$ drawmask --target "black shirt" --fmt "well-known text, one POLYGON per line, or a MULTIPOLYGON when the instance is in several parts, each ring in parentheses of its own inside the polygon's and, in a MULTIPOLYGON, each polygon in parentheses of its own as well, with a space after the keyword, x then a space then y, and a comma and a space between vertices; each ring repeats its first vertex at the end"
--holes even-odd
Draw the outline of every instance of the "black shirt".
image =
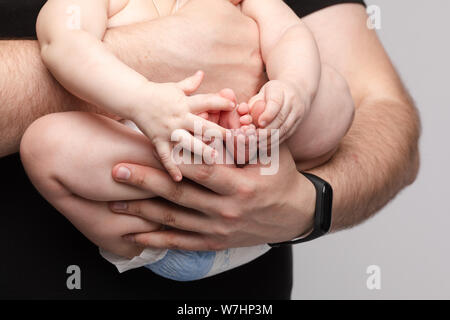
MULTIPOLYGON (((291 248, 277 248, 248 264, 214 277, 195 282, 183 283, 168 280, 155 275, 145 268, 138 269, 119 274, 116 269, 99 255, 98 248, 90 242, 38 194, 25 175, 18 154, 0 160, 1 176, 3 181, 0 185, 0 298, 7 299, 21 298, 44 299, 52 298, 65 299, 106 299, 110 298, 135 299, 290 299, 293 275, 292 252, 291 248), (81 290, 68 290, 66 283, 69 274, 65 273, 70 265, 78 265, 81 270, 81 290)), ((41 0, 0 0, 0 38, 35 38, 35 21, 38 13, 45 1, 41 0)), ((286 0, 299 16, 304 16, 331 5, 342 3, 363 3, 363 0, 286 0)))

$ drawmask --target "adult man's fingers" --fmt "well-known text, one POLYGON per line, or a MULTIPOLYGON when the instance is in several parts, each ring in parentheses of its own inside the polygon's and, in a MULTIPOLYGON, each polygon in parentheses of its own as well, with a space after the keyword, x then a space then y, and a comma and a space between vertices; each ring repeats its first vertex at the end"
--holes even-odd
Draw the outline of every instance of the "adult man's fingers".
POLYGON ((163 249, 181 250, 200 251, 213 251, 222 249, 221 245, 207 236, 191 232, 176 230, 165 230, 163 231, 128 235, 124 237, 127 240, 140 246, 145 247, 163 249))
POLYGON ((240 184, 245 183, 245 176, 243 170, 234 166, 221 165, 217 164, 213 165, 203 164, 194 165, 190 164, 181 164, 179 167, 185 177, 206 188, 220 195, 230 195, 236 193, 240 184))
MULTIPOLYGON (((217 205, 221 200, 219 196, 214 193, 195 185, 188 181, 175 182, 163 171, 149 167, 132 164, 119 164, 113 170, 113 176, 116 181, 123 183, 142 189, 150 191, 158 196, 187 208, 192 208, 203 212, 206 214, 213 214, 217 210, 217 205)), ((118 209, 126 210, 129 202, 117 202, 113 205, 118 205, 118 209)))
POLYGON ((150 200, 130 201, 124 206, 120 203, 111 203, 110 208, 113 212, 135 216, 140 218, 174 228, 188 231, 206 233, 210 229, 212 222, 209 217, 200 212, 185 208, 179 206, 160 199, 152 199, 150 200))

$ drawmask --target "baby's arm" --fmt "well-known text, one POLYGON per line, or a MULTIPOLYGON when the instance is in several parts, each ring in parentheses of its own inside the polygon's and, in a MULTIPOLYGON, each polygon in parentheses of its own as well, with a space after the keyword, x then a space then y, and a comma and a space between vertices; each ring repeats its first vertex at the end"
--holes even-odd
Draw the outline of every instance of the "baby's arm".
MULTIPOLYGON (((194 122, 199 123, 206 129, 220 130, 224 135, 224 129, 195 115, 208 110, 233 110, 234 104, 219 95, 199 95, 187 97, 197 90, 203 80, 203 72, 178 83, 157 84, 149 82, 146 78, 123 63, 107 50, 102 41, 107 28, 109 4, 109 0, 49 0, 40 12, 37 23, 37 33, 40 44, 43 61, 58 81, 68 90, 82 99, 103 108, 108 112, 134 121, 151 140, 155 147, 163 164, 175 180, 181 180, 181 173, 171 159, 170 137, 175 129, 193 130, 194 122)), ((203 151, 213 153, 212 149, 199 140, 195 145, 203 146, 203 151)), ((189 143, 186 148, 194 151, 189 143)), ((190 135, 190 141, 197 140, 190 135)))
POLYGON ((268 128, 280 129, 283 123, 293 125, 296 119, 305 117, 308 113, 311 104, 318 90, 321 72, 320 56, 313 36, 307 27, 289 7, 281 0, 243 0, 242 5, 242 12, 254 19, 258 24, 260 31, 262 56, 266 66, 268 76, 271 81, 261 90, 267 104, 264 112, 258 120, 258 125, 265 127, 269 124, 268 128), (284 105, 290 110, 281 110, 284 105))
POLYGON ((49 0, 40 12, 37 22, 37 34, 41 49, 41 56, 47 67, 61 84, 67 89, 84 100, 107 109, 117 115, 126 118, 131 114, 133 98, 139 94, 138 90, 142 89, 147 83, 147 79, 118 60, 112 53, 107 50, 102 41, 107 28, 109 0, 49 0))
POLYGON ((333 155, 342 139, 350 127, 354 116, 354 105, 350 90, 345 79, 334 69, 321 63, 319 53, 313 36, 306 26, 282 0, 245 0, 242 4, 243 12, 256 20, 260 28, 262 53, 270 80, 250 102, 253 118, 259 126, 264 127, 265 122, 269 123, 270 119, 276 118, 267 128, 280 129, 280 141, 282 142, 289 138, 288 142, 289 148, 300 169, 305 170, 319 165, 325 162, 333 155))

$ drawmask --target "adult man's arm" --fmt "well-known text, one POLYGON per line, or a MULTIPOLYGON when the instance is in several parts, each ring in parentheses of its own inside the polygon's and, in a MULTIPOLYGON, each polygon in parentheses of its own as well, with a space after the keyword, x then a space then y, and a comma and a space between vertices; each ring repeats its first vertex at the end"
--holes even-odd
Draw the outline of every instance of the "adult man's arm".
POLYGON ((2 40, 0 43, 0 138, 0 157, 17 152, 21 137, 29 124, 39 117, 52 112, 64 111, 63 106, 67 106, 71 105, 71 97, 63 91, 59 85, 50 75, 41 61, 37 42, 29 40, 2 40))
POLYGON ((375 32, 366 27, 367 14, 362 6, 350 4, 343 4, 331 7, 306 17, 304 21, 312 29, 320 49, 322 60, 337 69, 347 80, 352 92, 357 110, 353 126, 343 141, 336 155, 326 165, 311 171, 332 183, 335 191, 333 229, 337 230, 353 226, 363 221, 379 210, 403 188, 414 181, 418 171, 419 163, 418 141, 420 134, 420 123, 417 111, 410 97, 399 78, 375 32))

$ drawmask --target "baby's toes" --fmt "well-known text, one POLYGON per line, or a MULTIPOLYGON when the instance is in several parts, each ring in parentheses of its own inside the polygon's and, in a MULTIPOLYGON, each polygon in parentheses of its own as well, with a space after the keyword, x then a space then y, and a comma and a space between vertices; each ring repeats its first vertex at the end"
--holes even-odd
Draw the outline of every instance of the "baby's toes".
POLYGON ((241 125, 248 125, 252 124, 253 120, 252 116, 248 114, 241 116, 239 120, 241 125))
POLYGON ((239 105, 237 109, 239 114, 243 116, 244 115, 248 114, 250 112, 250 108, 248 104, 246 103, 243 103, 239 104, 239 105))
POLYGON ((237 129, 241 127, 240 118, 241 117, 238 113, 235 108, 235 110, 234 110, 230 112, 222 112, 220 116, 220 120, 219 123, 222 127, 230 129, 237 129))
POLYGON ((246 136, 248 137, 252 136, 256 136, 256 128, 253 124, 249 124, 251 125, 248 125, 245 131, 246 136))

